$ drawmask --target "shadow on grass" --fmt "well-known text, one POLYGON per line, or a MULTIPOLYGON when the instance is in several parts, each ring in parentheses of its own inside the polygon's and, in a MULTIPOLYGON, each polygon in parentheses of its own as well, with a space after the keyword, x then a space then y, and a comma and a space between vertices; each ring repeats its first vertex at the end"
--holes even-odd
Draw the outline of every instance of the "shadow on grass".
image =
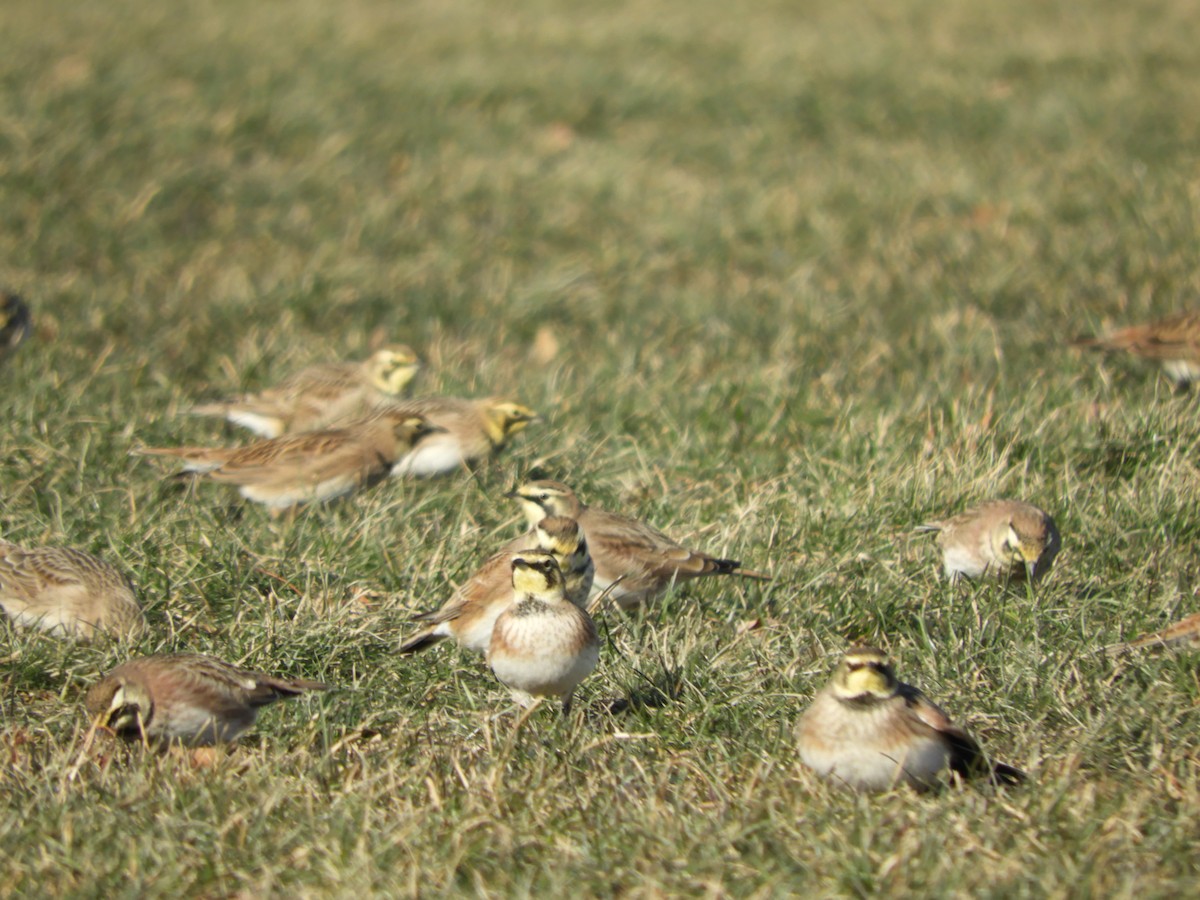
POLYGON ((600 701, 604 712, 610 715, 622 714, 633 711, 661 708, 680 700, 683 694, 684 681, 681 669, 665 668, 653 678, 644 678, 645 685, 631 691, 624 697, 611 698, 600 701))

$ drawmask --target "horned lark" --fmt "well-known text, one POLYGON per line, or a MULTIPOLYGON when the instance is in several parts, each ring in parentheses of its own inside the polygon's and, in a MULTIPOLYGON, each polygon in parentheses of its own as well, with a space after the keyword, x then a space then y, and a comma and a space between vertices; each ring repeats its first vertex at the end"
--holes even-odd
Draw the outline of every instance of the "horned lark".
POLYGON ((1071 342, 1073 346, 1104 351, 1124 351, 1160 363, 1165 373, 1179 389, 1185 388, 1193 381, 1200 379, 1200 312, 1186 311, 1149 323, 1120 329, 1105 336, 1078 338, 1071 342))
POLYGON ((511 564, 512 587, 517 596, 514 603, 502 612, 496 620, 487 651, 487 660, 497 678, 510 689, 515 701, 524 708, 531 708, 543 699, 562 699, 564 713, 569 711, 572 695, 579 683, 596 668, 599 657, 599 640, 595 626, 589 614, 567 600, 561 573, 552 555, 538 551, 517 553, 511 564))
MULTIPOLYGON (((527 483, 505 495, 518 500, 531 525, 545 516, 564 516, 575 518, 583 529, 596 568, 592 592, 597 596, 605 592, 623 609, 629 609, 662 595, 672 583, 702 576, 729 574, 761 579, 768 576, 742 569, 739 561, 716 558, 699 551, 688 550, 655 529, 638 520, 584 505, 570 488, 559 482, 541 480, 527 483)), ((510 542, 504 549, 519 549, 533 545, 537 535, 530 532, 510 542)))
MULTIPOLYGON (((486 653, 496 619, 517 598, 512 583, 512 562, 521 552, 503 551, 492 556, 439 610, 417 616, 415 621, 431 623, 400 646, 400 653, 409 653, 421 651, 447 638, 453 638, 461 647, 480 654, 486 653)), ((536 525, 537 549, 550 553, 559 565, 567 598, 581 609, 586 607, 594 574, 594 567, 581 529, 575 520, 563 517, 547 517, 536 525)))
POLYGON ((1188 616, 1162 630, 1138 638, 1131 641, 1114 644, 1103 648, 1106 652, 1125 652, 1146 648, 1165 648, 1200 644, 1200 613, 1188 616))
POLYGON ((0 540, 0 606, 16 625, 89 639, 100 633, 112 635, 125 634, 135 636, 145 627, 144 619, 130 580, 112 565, 92 555, 70 548, 43 547, 27 549, 0 540))
POLYGON ((393 474, 428 477, 449 473, 501 452, 511 438, 539 419, 534 411, 520 404, 500 399, 468 400, 449 398, 423 398, 392 404, 385 408, 404 413, 423 416, 443 431, 430 437, 401 458, 393 470, 393 474))
POLYGON ((1032 504, 1010 500, 993 500, 985 502, 949 519, 918 526, 918 532, 936 532, 938 544, 943 552, 944 567, 947 578, 954 580, 961 576, 972 578, 987 577, 1037 580, 1049 570, 1061 546, 1061 539, 1053 519, 1045 512, 1032 504))
POLYGON ((436 429, 418 415, 385 411, 346 427, 309 432, 264 440, 240 448, 143 448, 133 451, 138 454, 176 457, 184 460, 184 473, 203 475, 215 481, 237 485, 243 497, 281 511, 302 503, 334 499, 384 478, 397 460, 436 429))
POLYGON ((85 704, 90 715, 124 739, 151 742, 178 742, 188 746, 204 746, 234 740, 254 723, 259 709, 276 701, 294 697, 308 690, 328 690, 332 687, 319 682, 275 677, 238 667, 209 656, 191 654, 149 656, 133 659, 114 669, 87 692, 85 704))
POLYGON ((18 295, 0 289, 0 362, 9 357, 31 332, 31 316, 27 305, 18 295))
POLYGON ((420 369, 419 360, 410 347, 398 345, 378 350, 364 361, 356 363, 330 363, 311 366, 297 372, 273 388, 233 400, 203 404, 190 410, 195 415, 222 417, 269 439, 287 433, 320 429, 364 415, 381 402, 402 393, 420 369))
POLYGON ((972 736, 951 723, 946 713, 926 698, 917 688, 897 680, 885 653, 874 648, 862 647, 849 650, 838 667, 831 682, 817 694, 797 725, 798 748, 802 762, 819 774, 859 790, 885 790, 904 782, 919 789, 934 787, 947 768, 963 777, 986 776, 995 783, 1015 784, 1025 779, 1024 773, 1006 764, 991 765, 972 736))

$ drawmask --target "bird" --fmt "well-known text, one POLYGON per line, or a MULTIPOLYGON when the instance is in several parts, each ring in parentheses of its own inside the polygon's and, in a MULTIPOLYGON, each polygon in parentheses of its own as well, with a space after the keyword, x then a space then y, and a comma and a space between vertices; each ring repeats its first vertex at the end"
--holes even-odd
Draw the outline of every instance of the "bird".
POLYGON ((1184 390, 1194 381, 1200 379, 1200 311, 1188 310, 1149 323, 1127 327, 1102 336, 1084 336, 1071 341, 1071 346, 1108 352, 1123 351, 1147 359, 1159 362, 1164 372, 1174 383, 1177 390, 1184 390))
POLYGON ((564 714, 569 712, 573 694, 578 685, 595 669, 599 659, 599 639, 595 625, 589 614, 567 599, 561 572, 552 555, 541 551, 526 551, 515 555, 511 563, 511 578, 516 600, 497 617, 485 657, 497 679, 509 689, 515 702, 524 709, 532 709, 545 699, 561 700, 564 714))
POLYGON ((84 703, 91 718, 123 739, 151 744, 176 743, 192 747, 232 741, 253 725, 259 709, 281 699, 290 699, 310 690, 332 690, 332 686, 321 682, 277 677, 245 669, 206 655, 185 653, 156 655, 131 659, 110 672, 88 690, 84 703))
MULTIPOLYGON (((516 599, 512 582, 512 562, 520 551, 501 551, 487 559, 478 571, 450 597, 440 609, 417 616, 414 620, 430 624, 401 644, 401 654, 418 652, 451 637, 463 648, 481 654, 486 653, 496 619, 516 599)), ((582 609, 586 608, 594 575, 594 566, 579 524, 573 519, 562 517, 546 517, 536 525, 537 549, 550 553, 559 566, 568 600, 582 609)))
POLYGON ((451 473, 499 453, 515 435, 540 418, 533 410, 521 404, 498 398, 471 400, 452 398, 423 398, 389 404, 382 408, 405 414, 424 417, 442 430, 405 454, 392 469, 395 476, 429 477, 451 473))
POLYGON ((375 351, 364 361, 318 364, 301 369, 270 389, 231 400, 201 404, 189 410, 194 415, 220 417, 266 438, 329 427, 365 415, 382 402, 403 392, 420 370, 421 364, 415 352, 407 345, 392 345, 375 351))
POLYGON ((1013 785, 1026 779, 1025 773, 1009 765, 989 763, 975 739, 957 726, 917 688, 897 680, 887 655, 874 647, 854 647, 845 654, 828 685, 819 691, 797 724, 797 741, 801 762, 821 776, 861 791, 881 791, 906 783, 922 791, 936 786, 947 769, 963 778, 986 777, 993 783, 1013 785))
POLYGON ((137 637, 146 624, 130 579, 107 561, 79 550, 62 547, 38 547, 29 549, 0 540, 0 607, 17 626, 37 628, 58 635, 69 635, 89 640, 99 635, 137 637))
POLYGON ((245 446, 233 448, 180 447, 176 448, 144 447, 131 451, 138 455, 175 457, 184 460, 182 475, 193 474, 238 486, 242 495, 279 513, 304 502, 325 501, 347 494, 385 478, 397 460, 427 436, 439 430, 420 415, 383 411, 345 426, 261 440, 245 446))
POLYGON ((31 316, 28 306, 19 295, 5 290, 0 290, 0 363, 8 358, 28 336, 31 330, 31 316))
MULTIPOLYGON (((566 516, 576 519, 583 529, 595 566, 595 576, 592 589, 595 598, 607 594, 621 609, 629 610, 660 596, 674 583, 702 576, 731 574, 754 579, 767 579, 765 574, 743 569, 739 561, 719 558, 683 547, 659 531, 636 519, 585 505, 568 485, 552 480, 536 480, 524 484, 505 494, 519 503, 531 525, 546 516, 566 516)), ((503 549, 518 550, 533 546, 537 535, 528 532, 508 543, 503 549)))
POLYGON ((1162 630, 1142 636, 1131 641, 1112 644, 1103 648, 1104 652, 1115 653, 1126 652, 1146 648, 1166 648, 1195 645, 1200 644, 1200 612, 1188 616, 1162 630))
POLYGON ((1049 571, 1061 546, 1061 537, 1052 517, 1037 506, 1021 501, 998 499, 984 502, 948 519, 923 524, 917 527, 918 532, 937 533, 937 543, 942 550, 945 576, 953 581, 960 577, 1038 580, 1049 571))

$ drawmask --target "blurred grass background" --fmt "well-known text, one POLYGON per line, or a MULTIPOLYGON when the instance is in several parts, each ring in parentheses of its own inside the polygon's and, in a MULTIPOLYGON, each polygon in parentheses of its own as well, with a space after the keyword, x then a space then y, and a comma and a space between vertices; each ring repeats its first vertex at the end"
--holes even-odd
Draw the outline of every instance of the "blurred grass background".
POLYGON ((710 0, 626 2, 192 2, 8 0, 0 10, 0 282, 30 300, 37 334, 4 368, 0 535, 16 542, 73 544, 122 564, 140 586, 155 632, 138 644, 90 647, 0 630, 3 895, 343 896, 368 893, 785 895, 808 886, 819 894, 1175 895, 1195 887, 1199 781, 1196 652, 1112 661, 1096 649, 1195 611, 1200 517, 1195 406, 1146 366, 1066 351, 1067 337, 1167 313, 1195 301, 1200 110, 1200 26, 1193 3, 762 2, 736 9, 710 0), (675 536, 777 575, 767 587, 727 581, 687 587, 639 619, 606 619, 604 658, 568 722, 541 715, 514 734, 506 695, 477 662, 446 648, 414 660, 394 656, 410 612, 434 606, 519 524, 501 492, 529 471, 569 480, 592 503, 642 515, 675 536), (358 357, 385 340, 411 342, 427 362, 420 391, 517 397, 548 417, 477 477, 385 486, 278 526, 215 484, 184 492, 126 453, 133 445, 233 441, 242 436, 183 414, 191 403, 263 386, 312 361, 358 357), (812 779, 797 763, 791 726, 847 641, 875 641, 994 752, 1034 774, 1025 791, 849 797, 812 779), (193 649, 263 669, 335 681, 347 690, 276 709, 214 769, 135 753, 80 761, 82 690, 128 654, 193 649), (910 528, 991 495, 1020 496, 1052 510, 1065 536, 1058 567, 1036 595, 941 583, 933 549, 910 528))

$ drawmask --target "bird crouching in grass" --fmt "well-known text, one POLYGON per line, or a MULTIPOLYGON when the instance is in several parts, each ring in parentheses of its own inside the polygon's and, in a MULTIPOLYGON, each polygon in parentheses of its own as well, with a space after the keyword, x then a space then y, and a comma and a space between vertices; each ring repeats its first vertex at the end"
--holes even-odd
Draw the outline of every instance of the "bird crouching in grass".
POLYGON ((276 515, 303 503, 328 501, 373 484, 386 477, 397 460, 438 429, 422 417, 383 411, 344 427, 283 436, 236 448, 142 448, 132 451, 135 455, 167 456, 183 460, 183 475, 192 474, 236 486, 243 497, 266 506, 276 515))
POLYGON ((231 400, 201 404, 189 410, 193 415, 220 417, 266 438, 324 428, 367 415, 377 405, 402 393, 420 370, 420 362, 413 350, 404 344, 381 348, 364 361, 318 364, 302 369, 272 388, 231 400))
POLYGON ((138 636, 145 627, 144 616, 129 578, 109 563, 90 554, 70 548, 52 547, 25 548, 0 540, 0 607, 17 626, 35 628, 54 634, 65 634, 89 640, 101 634, 112 637, 121 635, 138 636))
POLYGON ((985 778, 993 783, 1011 785, 1023 782, 1026 774, 1008 765, 990 763, 977 742, 916 688, 897 679, 886 654, 874 647, 858 647, 846 652, 827 687, 821 689, 797 725, 797 745, 802 762, 820 776, 860 791, 883 791, 905 783, 922 791, 936 787, 949 772, 963 779, 985 778))
POLYGON ((259 709, 280 700, 291 699, 311 690, 327 691, 333 688, 321 682, 272 676, 235 666, 213 657, 195 654, 172 654, 135 658, 114 669, 88 690, 84 704, 93 721, 125 740, 154 744, 179 743, 189 748, 233 741, 254 724, 259 709))
POLYGON ((466 400, 451 398, 422 398, 386 405, 383 409, 396 413, 423 417, 440 430, 437 434, 415 446, 398 460, 391 473, 398 476, 431 477, 461 471, 500 453, 513 437, 541 418, 533 410, 518 403, 502 399, 466 400))
POLYGON ((937 542, 942 551, 945 575, 952 581, 962 577, 974 579, 984 577, 1036 581, 1049 571, 1061 547, 1061 537, 1054 521, 1045 511, 1029 503, 1011 500, 992 500, 973 507, 951 518, 917 526, 918 533, 937 533, 937 542))

